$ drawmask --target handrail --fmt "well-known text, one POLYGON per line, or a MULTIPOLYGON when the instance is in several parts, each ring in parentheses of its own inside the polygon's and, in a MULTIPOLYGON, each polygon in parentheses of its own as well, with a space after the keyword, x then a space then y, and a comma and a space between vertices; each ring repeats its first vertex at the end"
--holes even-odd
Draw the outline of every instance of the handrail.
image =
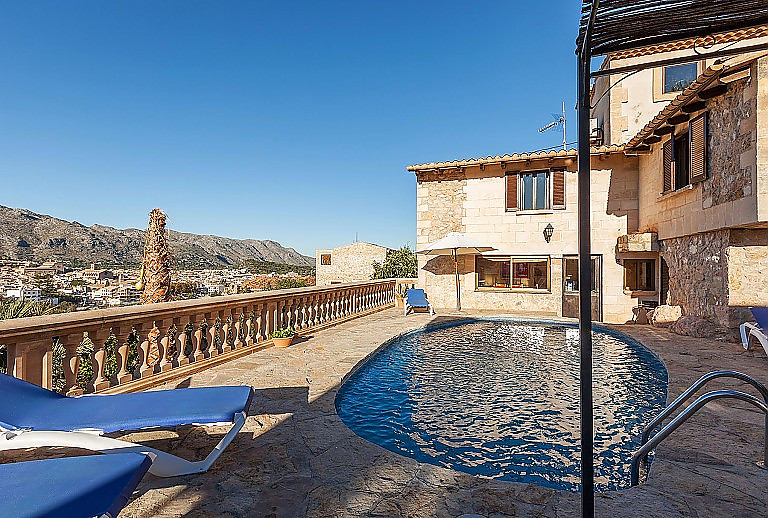
POLYGON ((663 420, 676 410, 702 387, 713 379, 726 377, 738 379, 750 384, 756 388, 762 395, 766 405, 768 405, 768 389, 764 385, 748 375, 735 371, 714 371, 703 376, 694 383, 644 428, 642 432, 642 444, 648 442, 652 431, 663 422, 663 420))
POLYGON ((633 455, 631 465, 631 486, 636 486, 639 481, 640 462, 645 458, 648 453, 705 405, 714 400, 727 398, 741 400, 753 404, 765 413, 766 419, 764 454, 764 460, 768 467, 768 405, 756 397, 742 392, 731 390, 719 390, 706 393, 697 399, 647 442, 633 455))

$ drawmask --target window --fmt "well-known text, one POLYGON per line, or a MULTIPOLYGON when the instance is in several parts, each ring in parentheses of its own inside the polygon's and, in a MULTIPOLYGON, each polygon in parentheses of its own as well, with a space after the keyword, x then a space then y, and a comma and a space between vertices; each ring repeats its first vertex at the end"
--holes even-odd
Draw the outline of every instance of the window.
POLYGON ((682 91, 692 83, 698 77, 698 63, 691 63, 685 64, 669 66, 663 68, 663 93, 670 93, 682 91))
POLYGON ((625 283, 625 290, 630 291, 655 291, 655 259, 624 259, 625 283))
POLYGON ((331 265, 331 254, 321 254, 320 259, 320 264, 325 266, 327 265, 331 265))
POLYGON ((477 256, 476 267, 478 278, 477 286, 480 288, 510 288, 510 257, 487 257, 477 256))
MULTIPOLYGON (((578 292, 579 288, 579 282, 578 259, 574 258, 565 258, 565 278, 564 287, 566 292, 578 292)), ((591 273, 591 290, 595 293, 597 291, 596 284, 597 286, 598 270, 597 272, 598 263, 597 258, 593 257, 591 261, 592 272, 591 273)))
POLYGON ((687 132, 675 138, 674 145, 674 189, 677 190, 690 184, 690 151, 688 135, 687 132))
POLYGON ((534 290, 549 290, 549 258, 515 258, 507 256, 496 257, 476 256, 477 288, 481 289, 534 290))
POLYGON ((550 208, 549 197, 549 171, 538 171, 536 172, 524 173, 520 174, 520 210, 541 210, 550 208))
POLYGON ((506 211, 526 211, 556 209, 566 209, 565 195, 566 171, 562 169, 554 169, 552 170, 545 170, 518 172, 514 172, 506 174, 506 211))
POLYGON ((525 288, 532 289, 549 290, 548 260, 537 260, 533 261, 526 259, 513 259, 513 271, 512 288, 525 288))
POLYGON ((708 176, 708 112, 704 112, 691 120, 687 131, 680 135, 669 139, 663 146, 663 186, 662 193, 680 189, 692 184, 704 181, 708 176))

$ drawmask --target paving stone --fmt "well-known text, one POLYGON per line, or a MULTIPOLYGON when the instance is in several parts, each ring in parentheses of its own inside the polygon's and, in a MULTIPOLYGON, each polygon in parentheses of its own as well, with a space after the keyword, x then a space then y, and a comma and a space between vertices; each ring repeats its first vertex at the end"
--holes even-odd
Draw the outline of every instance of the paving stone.
MULTIPOLYGON (((422 313, 405 317, 394 308, 322 331, 303 343, 284 350, 268 349, 191 376, 184 386, 247 383, 256 389, 256 397, 245 427, 208 473, 170 479, 146 476, 121 517, 215 516, 230 517, 451 517, 474 513, 487 517, 578 517, 580 495, 531 485, 480 478, 405 458, 364 440, 346 428, 335 412, 335 398, 341 378, 391 337, 426 324, 434 318, 422 313)), ((705 409, 669 437, 658 450, 647 482, 635 488, 596 496, 598 517, 760 516, 768 507, 768 473, 754 463, 762 457, 763 439, 762 416, 743 406, 724 403, 705 409)), ((614 327, 642 341, 662 358, 670 374, 669 395, 670 401, 706 371, 721 369, 735 369, 768 381, 768 362, 762 350, 743 351, 738 344, 674 335, 665 329, 631 325, 614 327)), ((225 428, 201 429, 182 427, 177 435, 164 432, 142 432, 142 439, 153 445, 199 459, 218 441, 225 428)), ((744 385, 725 381, 711 386, 743 389, 744 385)))

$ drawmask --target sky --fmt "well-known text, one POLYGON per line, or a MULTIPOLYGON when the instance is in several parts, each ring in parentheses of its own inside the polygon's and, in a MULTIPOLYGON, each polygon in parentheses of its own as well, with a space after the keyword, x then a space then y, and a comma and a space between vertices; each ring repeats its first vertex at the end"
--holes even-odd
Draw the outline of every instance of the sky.
POLYGON ((358 239, 392 247, 415 246, 416 180, 405 168, 410 164, 528 151, 561 144, 561 131, 538 133, 566 103, 569 121, 568 142, 576 140, 576 59, 574 53, 580 2, 406 0, 212 1, 11 1, 0 2, 0 203, 90 225, 96 223, 122 228, 145 228, 149 211, 156 206, 168 213, 170 229, 238 238, 272 239, 313 257, 315 249, 335 247, 358 239))

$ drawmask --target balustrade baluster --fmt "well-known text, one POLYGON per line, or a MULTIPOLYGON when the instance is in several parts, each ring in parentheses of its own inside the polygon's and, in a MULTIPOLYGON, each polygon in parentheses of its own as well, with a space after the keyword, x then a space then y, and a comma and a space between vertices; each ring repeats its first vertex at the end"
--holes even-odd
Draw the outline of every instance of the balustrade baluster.
POLYGON ((188 318, 176 317, 174 321, 178 331, 176 339, 178 351, 174 365, 178 367, 186 365, 190 363, 190 359, 186 351, 189 338, 187 334, 187 326, 189 322, 188 318))
POLYGON ((210 312, 204 314, 205 321, 209 323, 206 332, 206 337, 208 344, 207 350, 209 357, 213 357, 223 352, 222 344, 218 344, 216 339, 218 330, 218 315, 210 312))
POLYGON ((169 370, 173 367, 173 363, 176 352, 172 349, 175 342, 175 337, 171 336, 173 332, 173 321, 169 319, 158 320, 161 332, 160 347, 160 358, 157 370, 160 372, 165 372, 169 370))
POLYGON ((243 317, 244 313, 242 308, 232 309, 233 320, 234 322, 234 336, 233 349, 239 349, 243 347, 244 343, 241 338, 243 330, 243 317))
POLYGON ((117 339, 116 352, 116 360, 118 368, 118 371, 116 375, 116 382, 119 384, 127 383, 133 379, 132 373, 128 371, 128 359, 130 348, 127 335, 125 340, 121 340, 121 336, 118 328, 115 328, 115 334, 117 339))
POLYGON ((301 298, 301 304, 299 308, 299 312, 300 328, 305 329, 309 327, 308 316, 308 306, 309 298, 310 297, 306 296, 301 298))
POLYGON ((203 321, 202 318, 198 321, 198 315, 192 315, 190 319, 190 323, 192 326, 192 346, 193 348, 191 356, 191 361, 197 362, 205 358, 204 350, 203 333, 201 326, 203 321))
POLYGON ((148 332, 145 338, 141 343, 140 349, 142 350, 143 361, 139 365, 140 378, 145 378, 154 374, 156 365, 159 361, 160 349, 160 331, 153 320, 152 327, 148 332))
POLYGON ((226 309, 220 312, 222 320, 222 347, 223 351, 227 351, 232 350, 234 323, 234 317, 231 311, 226 309))
POLYGON ((265 317, 265 308, 264 304, 260 303, 254 306, 254 325, 255 329, 254 334, 254 340, 257 344, 265 339, 264 331, 265 317))
POLYGON ((64 350, 63 368, 65 380, 65 385, 63 391, 66 395, 73 396, 81 395, 83 392, 77 384, 77 374, 80 363, 80 358, 77 353, 77 349, 82 339, 82 334, 72 334, 60 336, 60 342, 64 350))
POLYGON ((294 318, 294 329, 298 330, 302 329, 303 320, 302 319, 302 309, 303 297, 294 297, 294 304, 293 308, 294 312, 293 320, 294 318))
POLYGON ((246 316, 245 323, 245 347, 251 347, 254 343, 254 317, 255 319, 254 307, 249 305, 244 310, 246 316))

